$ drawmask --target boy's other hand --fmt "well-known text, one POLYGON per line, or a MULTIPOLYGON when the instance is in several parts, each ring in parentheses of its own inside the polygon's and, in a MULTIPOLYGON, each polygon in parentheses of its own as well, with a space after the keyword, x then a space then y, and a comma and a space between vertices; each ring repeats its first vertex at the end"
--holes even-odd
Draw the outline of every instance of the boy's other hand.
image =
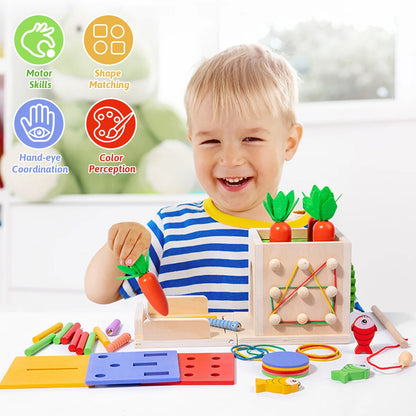
POLYGON ((108 245, 115 255, 120 258, 120 263, 129 266, 133 265, 141 255, 146 253, 150 246, 151 240, 150 232, 141 224, 134 222, 123 222, 112 225, 109 230, 108 235, 108 245))

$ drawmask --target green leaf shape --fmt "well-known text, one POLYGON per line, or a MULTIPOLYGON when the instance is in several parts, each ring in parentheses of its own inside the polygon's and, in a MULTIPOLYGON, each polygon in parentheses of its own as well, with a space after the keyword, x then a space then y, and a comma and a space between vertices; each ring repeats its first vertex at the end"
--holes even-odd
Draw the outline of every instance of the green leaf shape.
POLYGON ((281 190, 274 199, 269 192, 267 195, 266 201, 263 201, 263 205, 274 222, 278 223, 283 222, 287 219, 299 200, 299 198, 295 200, 295 195, 293 190, 286 195, 281 190))
POLYGON ((143 253, 138 259, 132 266, 118 265, 117 268, 128 275, 128 276, 117 277, 117 279, 121 280, 125 280, 127 279, 140 277, 147 273, 149 268, 149 252, 148 252, 145 259, 143 253))
POLYGON ((319 221, 327 221, 331 219, 334 215, 337 208, 337 204, 333 193, 327 185, 321 190, 315 185, 311 189, 310 197, 304 196, 303 201, 303 207, 306 212, 314 218, 319 221))

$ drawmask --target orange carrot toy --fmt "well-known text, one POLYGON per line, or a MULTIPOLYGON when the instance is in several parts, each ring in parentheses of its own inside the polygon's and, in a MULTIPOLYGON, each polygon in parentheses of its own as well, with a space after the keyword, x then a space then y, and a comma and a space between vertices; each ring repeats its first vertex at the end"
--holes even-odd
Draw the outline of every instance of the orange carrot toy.
POLYGON ((149 267, 149 252, 145 258, 142 254, 133 266, 118 265, 117 268, 127 274, 127 276, 119 277, 117 279, 125 280, 128 279, 138 277, 138 283, 144 295, 152 306, 161 314, 165 316, 168 315, 168 302, 161 286, 158 280, 154 274, 148 271, 149 267))

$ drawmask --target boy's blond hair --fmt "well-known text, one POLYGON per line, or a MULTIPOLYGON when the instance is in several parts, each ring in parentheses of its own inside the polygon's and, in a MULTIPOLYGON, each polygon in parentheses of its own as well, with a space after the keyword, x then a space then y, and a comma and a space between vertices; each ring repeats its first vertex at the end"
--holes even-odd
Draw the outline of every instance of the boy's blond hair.
POLYGON ((283 117, 291 126, 296 122, 295 107, 297 103, 298 92, 296 72, 283 57, 257 45, 242 45, 227 49, 202 63, 196 71, 188 85, 185 96, 185 106, 188 117, 188 127, 191 127, 192 112, 196 110, 206 96, 212 95, 213 114, 216 118, 231 112, 237 112, 241 118, 248 114, 259 116, 265 111, 274 116, 283 117))

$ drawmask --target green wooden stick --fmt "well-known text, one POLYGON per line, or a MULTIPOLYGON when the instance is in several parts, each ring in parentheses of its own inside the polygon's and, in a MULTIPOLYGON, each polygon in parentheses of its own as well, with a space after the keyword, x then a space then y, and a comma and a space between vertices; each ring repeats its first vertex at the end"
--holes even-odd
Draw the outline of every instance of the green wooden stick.
POLYGON ((43 349, 53 342, 54 337, 55 339, 56 334, 52 333, 47 336, 31 346, 27 348, 24 352, 26 356, 31 356, 43 349))
POLYGON ((84 350, 84 355, 89 355, 92 353, 92 349, 96 340, 96 336, 95 332, 90 332, 89 336, 86 343, 84 350))
POLYGON ((69 330, 73 325, 73 323, 72 322, 68 322, 56 335, 56 336, 53 341, 54 344, 59 344, 61 343, 61 339, 69 330))

